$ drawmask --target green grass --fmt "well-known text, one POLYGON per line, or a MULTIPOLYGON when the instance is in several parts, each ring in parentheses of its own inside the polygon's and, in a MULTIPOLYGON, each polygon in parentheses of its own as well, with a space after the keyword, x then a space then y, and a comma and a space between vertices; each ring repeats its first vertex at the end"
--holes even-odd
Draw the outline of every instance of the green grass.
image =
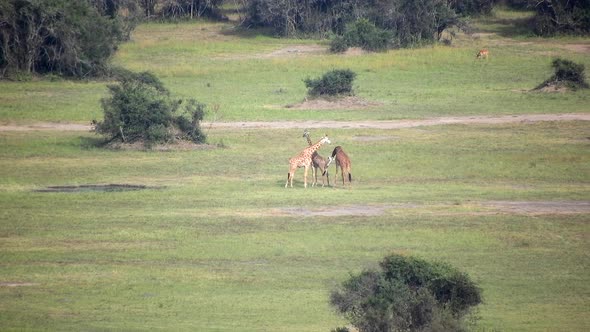
MULTIPOLYGON (((227 148, 190 151, 113 151, 96 147, 98 137, 91 133, 47 131, 0 132, 0 330, 326 331, 347 324, 329 305, 329 291, 352 274, 371 266, 387 254, 397 253, 444 261, 468 273, 483 289, 485 303, 479 307, 477 331, 586 331, 590 326, 587 309, 590 293, 588 213, 514 213, 491 207, 489 201, 590 201, 590 164, 588 122, 526 122, 500 125, 453 125, 387 130, 329 129, 332 144, 319 150, 326 157, 334 146, 342 145, 352 159, 352 188, 303 188, 303 169, 296 171, 293 189, 284 189, 289 158, 307 145, 300 129, 208 130, 209 141, 227 148), (147 185, 154 189, 124 192, 41 193, 34 191, 49 186, 113 183, 147 185), (303 212, 383 208, 383 215, 361 216, 350 213, 339 216, 321 216, 303 212)), ((549 77, 552 57, 559 54, 590 66, 588 55, 565 48, 573 39, 535 39, 514 31, 508 39, 509 22, 524 16, 500 11, 496 17, 478 21, 478 29, 497 33, 472 39, 463 35, 450 47, 439 46, 356 56, 319 54, 279 57, 265 56, 273 51, 317 41, 279 39, 233 30, 227 23, 142 24, 116 55, 114 63, 135 70, 152 70, 174 94, 219 106, 219 114, 208 114, 224 120, 340 120, 420 118, 429 116, 588 112, 589 91, 556 94, 524 93, 549 77), (282 108, 305 98, 304 78, 319 76, 331 68, 350 68, 358 73, 356 95, 383 105, 363 110, 297 110, 282 108), (482 47, 490 48, 490 60, 475 61, 475 52, 482 47)), ((101 117, 100 98, 106 96, 106 83, 38 80, 27 82, 0 82, 0 123, 85 122, 101 117)), ((312 139, 318 139, 324 130, 312 130, 312 139)), ((573 43, 589 43, 586 37, 573 43)))
MULTIPOLYGON (((3 133, 0 163, 3 174, 0 184, 0 242, 3 266, 0 282, 31 282, 33 286, 0 287, 0 325, 7 329, 133 329, 325 331, 345 324, 328 305, 328 293, 339 281, 393 252, 446 261, 469 273, 484 289, 485 303, 480 309, 480 329, 536 331, 562 329, 583 331, 589 324, 584 307, 588 294, 587 221, 586 215, 518 215, 499 213, 477 203, 492 200, 587 200, 589 195, 587 126, 583 123, 553 123, 487 126, 445 126, 388 131, 370 130, 332 130, 332 142, 345 146, 353 161, 354 186, 350 189, 302 188, 302 169, 296 173, 295 189, 283 189, 287 168, 286 159, 305 143, 298 130, 233 131, 217 130, 208 133, 212 141, 222 140, 229 148, 188 152, 115 152, 92 148, 92 134, 43 132, 3 133), (36 193, 32 190, 52 185, 73 185, 93 183, 148 184, 162 189, 113 193, 36 193), (384 215, 371 217, 353 216, 329 217, 285 214, 284 208, 322 209, 360 205, 389 207, 384 215), (357 136, 375 136, 382 140, 358 141, 357 136)), ((326 156, 332 146, 320 150, 326 156)))
MULTIPOLYGON (((527 92, 552 75, 551 62, 557 55, 590 66, 589 56, 567 48, 568 39, 508 39, 497 34, 476 39, 460 34, 452 47, 438 46, 355 56, 334 55, 327 53, 286 53, 283 57, 270 56, 274 51, 311 45, 324 41, 279 39, 233 29, 230 24, 206 23, 148 24, 138 27, 129 43, 123 44, 113 60, 115 64, 137 71, 149 70, 159 76, 174 94, 183 98, 194 98, 211 106, 216 105, 220 108, 214 119, 222 121, 243 120, 319 119, 341 120, 418 118, 451 115, 544 113, 585 112, 590 101, 590 92, 586 90, 565 94, 543 94, 527 92), (285 106, 301 102, 306 96, 304 78, 319 77, 330 69, 349 68, 358 74, 355 84, 356 94, 363 99, 378 102, 380 106, 343 112, 336 110, 294 110, 285 106), (477 62, 474 54, 482 47, 490 48, 490 60, 477 62)), ((99 100, 107 95, 106 83, 32 81, 28 82, 0 82, 0 122, 60 121, 65 122, 86 122, 103 118, 99 100)), ((495 30, 482 20, 480 29, 495 30)), ((505 27, 512 17, 497 20, 505 27)), ((586 38, 573 43, 589 43, 586 38)), ((211 121, 214 117, 211 111, 206 118, 211 121)))

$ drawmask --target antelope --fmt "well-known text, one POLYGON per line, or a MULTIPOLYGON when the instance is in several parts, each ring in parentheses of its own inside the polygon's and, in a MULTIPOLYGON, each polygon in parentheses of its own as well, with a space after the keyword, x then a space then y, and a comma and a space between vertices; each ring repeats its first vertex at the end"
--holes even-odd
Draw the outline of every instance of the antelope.
POLYGON ((486 58, 487 60, 489 53, 490 52, 486 49, 482 49, 477 53, 476 58, 486 58))

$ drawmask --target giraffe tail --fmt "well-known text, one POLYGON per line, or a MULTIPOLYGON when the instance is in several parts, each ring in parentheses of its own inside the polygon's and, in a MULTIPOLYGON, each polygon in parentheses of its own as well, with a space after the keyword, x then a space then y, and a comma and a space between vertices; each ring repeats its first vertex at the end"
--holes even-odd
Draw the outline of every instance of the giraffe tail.
POLYGON ((351 173, 348 173, 349 182, 352 182, 352 177, 351 173))

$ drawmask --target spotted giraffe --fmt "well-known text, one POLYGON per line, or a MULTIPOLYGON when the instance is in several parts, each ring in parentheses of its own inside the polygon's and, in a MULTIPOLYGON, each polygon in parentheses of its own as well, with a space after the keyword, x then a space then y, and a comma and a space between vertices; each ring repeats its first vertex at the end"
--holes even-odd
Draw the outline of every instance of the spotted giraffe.
MULTIPOLYGON (((318 170, 321 171, 322 187, 326 186, 325 185, 324 176, 326 177, 328 186, 330 185, 327 164, 327 160, 315 151, 312 155, 312 179, 313 177, 312 187, 317 185, 317 178, 318 170)), ((307 140, 309 146, 312 146, 313 144, 311 140, 309 131, 306 128, 303 135, 307 140)))
POLYGON ((293 188, 293 180, 294 174, 297 168, 304 167, 304 187, 307 188, 307 175, 309 167, 311 167, 312 163, 312 157, 313 153, 319 149, 324 143, 331 143, 328 137, 324 136, 321 140, 314 144, 306 148, 302 151, 296 156, 291 158, 289 161, 290 166, 287 181, 285 188, 289 185, 293 188))

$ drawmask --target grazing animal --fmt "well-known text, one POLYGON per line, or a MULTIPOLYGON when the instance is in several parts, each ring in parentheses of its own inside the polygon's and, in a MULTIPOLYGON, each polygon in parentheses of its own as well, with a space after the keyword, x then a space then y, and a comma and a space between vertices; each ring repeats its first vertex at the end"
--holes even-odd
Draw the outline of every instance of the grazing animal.
POLYGON ((343 186, 345 183, 345 175, 348 179, 350 185, 352 180, 351 169, 351 162, 349 157, 344 151, 341 146, 334 147, 334 149, 329 159, 327 167, 334 161, 336 166, 336 177, 338 173, 338 166, 341 170, 342 182, 343 186))
POLYGON ((307 188, 307 175, 309 167, 311 167, 312 163, 312 157, 313 153, 321 147, 325 143, 331 143, 328 137, 324 136, 321 140, 314 144, 306 148, 297 155, 289 160, 289 164, 290 166, 287 181, 285 188, 290 184, 291 187, 293 187, 293 180, 294 174, 297 168, 304 167, 304 187, 307 188))
POLYGON ((482 49, 477 53, 476 58, 483 58, 487 59, 489 54, 489 51, 486 49, 482 49))
MULTIPOLYGON (((315 151, 312 155, 312 176, 313 180, 312 187, 317 186, 317 178, 318 170, 320 170, 322 175, 321 174, 322 182, 322 187, 325 187, 324 174, 326 178, 328 186, 330 185, 327 164, 327 160, 315 151)), ((303 134, 303 137, 306 137, 309 146, 312 146, 313 144, 310 138, 309 131, 306 129, 303 134)))

